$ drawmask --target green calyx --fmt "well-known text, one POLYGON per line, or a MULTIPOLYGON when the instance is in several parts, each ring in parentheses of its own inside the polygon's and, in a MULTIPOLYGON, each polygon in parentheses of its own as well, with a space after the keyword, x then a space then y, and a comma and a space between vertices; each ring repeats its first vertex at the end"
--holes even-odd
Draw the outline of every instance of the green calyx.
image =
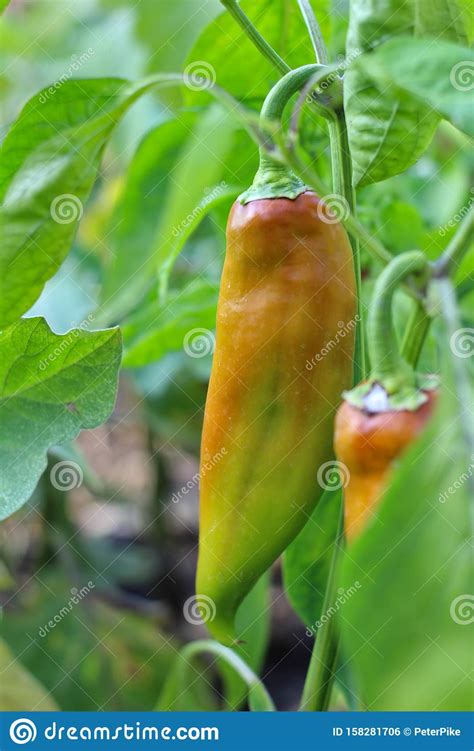
POLYGON ((407 410, 414 411, 427 401, 426 391, 436 388, 438 381, 431 376, 418 374, 410 364, 401 357, 392 324, 392 303, 394 292, 402 281, 411 276, 420 284, 425 283, 428 277, 429 265, 425 255, 419 251, 412 251, 401 255, 393 259, 384 270, 377 281, 368 318, 369 351, 372 369, 369 379, 352 390, 343 394, 345 400, 368 413, 407 410))
MULTIPOLYGON (((309 189, 301 179, 294 174, 292 170, 271 155, 265 149, 261 147, 259 167, 251 187, 239 196, 238 200, 243 204, 262 199, 285 198, 293 200, 309 189)), ((261 118, 263 129, 265 124, 281 120, 286 105, 291 97, 297 92, 316 74, 326 70, 325 66, 314 64, 301 67, 291 71, 281 78, 268 95, 261 110, 261 118)))
POLYGON ((435 375, 423 374, 416 374, 414 386, 402 386, 390 393, 383 384, 371 378, 348 392, 343 392, 343 398, 352 405, 369 414, 376 414, 381 412, 400 411, 406 410, 415 411, 428 400, 427 391, 435 390, 439 385, 439 380, 435 375))

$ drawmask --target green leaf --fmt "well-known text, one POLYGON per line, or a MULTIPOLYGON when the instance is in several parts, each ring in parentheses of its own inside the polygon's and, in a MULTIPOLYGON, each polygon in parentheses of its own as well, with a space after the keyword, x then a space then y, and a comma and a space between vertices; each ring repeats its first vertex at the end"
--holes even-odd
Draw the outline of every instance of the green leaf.
POLYGON ((0 642, 0 672, 2 679, 0 686, 0 711, 20 712, 43 711, 59 711, 58 707, 47 691, 37 680, 22 664, 9 648, 3 639, 0 642))
POLYGON ((112 254, 111 262, 106 269, 102 298, 112 319, 122 318, 135 303, 137 298, 156 275, 156 270, 150 262, 153 251, 153 244, 157 226, 162 216, 167 193, 172 188, 170 174, 176 162, 180 159, 183 146, 194 126, 196 115, 189 113, 182 113, 179 118, 162 123, 147 134, 140 144, 130 164, 123 191, 110 220, 108 236, 112 254))
POLYGON ((0 13, 4 11, 7 7, 9 4, 10 0, 0 0, 0 13))
MULTIPOLYGON (((341 614, 341 626, 346 654, 355 670, 365 704, 369 710, 466 711, 472 707, 472 690, 465 660, 472 650, 469 624, 472 620, 472 578, 469 542, 472 534, 470 516, 473 474, 472 439, 472 419, 468 407, 472 403, 467 372, 467 359, 456 355, 455 337, 463 334, 454 315, 445 319, 440 336, 443 363, 441 397, 434 416, 420 438, 404 456, 370 525, 349 549, 343 567, 342 581, 346 589, 358 579, 361 585, 357 594, 347 601, 341 614)), ((434 285, 441 289, 450 283, 441 280, 434 285)), ((446 312, 446 294, 443 290, 443 303, 446 312)))
MULTIPOLYGON (((255 47, 244 32, 228 12, 224 12, 208 25, 187 58, 186 71, 206 74, 211 78, 215 78, 218 84, 242 101, 259 105, 270 89, 282 75, 255 47)), ((276 50, 291 68, 296 68, 314 59, 314 55, 304 22, 297 4, 286 0, 243 0, 240 4, 259 32, 276 50)), ((323 36, 328 37, 330 15, 327 0, 322 0, 318 4, 318 19, 322 27, 323 36)), ((189 98, 192 102, 196 96, 190 93, 189 98)))
POLYGON ((32 579, 29 586, 21 588, 12 603, 13 607, 5 611, 2 623, 2 634, 15 654, 20 655, 22 662, 42 683, 60 705, 63 711, 138 711, 151 710, 176 654, 176 648, 169 636, 165 638, 151 619, 106 605, 97 598, 94 585, 83 579, 69 583, 60 575, 50 571, 42 571, 41 579, 32 579))
MULTIPOLYGON (((234 650, 256 674, 260 672, 264 659, 268 643, 270 627, 269 582, 270 578, 267 572, 257 583, 241 604, 236 615, 236 631, 238 643, 234 650)), ((247 694, 246 684, 236 671, 225 661, 220 661, 219 670, 224 682, 225 710, 237 710, 243 703, 247 694)))
POLYGON ((474 135, 474 119, 472 115, 472 73, 474 65, 473 51, 453 43, 439 40, 434 47, 432 40, 401 38, 382 45, 374 54, 358 61, 368 74, 369 70, 385 84, 396 85, 399 89, 416 98, 422 105, 431 107, 461 130, 472 136, 474 135))
MULTIPOLYGON (((28 310, 39 295, 45 283, 57 270, 68 251, 95 179, 104 148, 115 125, 137 98, 155 87, 181 85, 182 76, 174 74, 159 74, 134 84, 118 79, 70 80, 42 91, 30 100, 5 140, 0 151, 0 229, 4 238, 0 253, 0 326, 8 325, 28 310)), ((227 118, 232 117, 253 132, 255 116, 248 116, 229 95, 219 89, 209 88, 210 92, 228 108, 230 116, 212 108, 196 133, 194 144, 183 155, 184 161, 170 177, 178 182, 167 198, 156 263, 161 264, 165 279, 179 250, 194 226, 188 215, 201 217, 214 197, 214 180, 230 142, 227 118), (202 186, 211 190, 210 199, 203 202, 202 186), (177 237, 172 233, 178 228, 183 230, 177 237)))
MULTIPOLYGON (((185 698, 188 694, 194 661, 204 654, 208 653, 215 657, 217 667, 223 660, 232 668, 245 683, 247 690, 249 706, 252 711, 275 711, 274 704, 265 687, 258 677, 235 651, 212 640, 199 640, 186 645, 181 651, 176 661, 174 669, 168 677, 166 685, 155 709, 161 711, 165 709, 181 707, 184 700, 187 704, 189 699, 185 698)), ((208 668, 206 673, 210 684, 210 674, 208 668)))
MULTIPOLYGON (((355 0, 351 5, 350 24, 347 39, 346 59, 350 65, 345 74, 344 93, 344 104, 348 126, 349 143, 353 162, 353 184, 362 186, 385 179, 401 172, 414 163, 426 149, 430 142, 439 118, 423 104, 399 93, 394 87, 379 85, 372 75, 373 65, 361 67, 359 57, 362 52, 369 53, 384 41, 402 34, 413 34, 415 29, 415 6, 409 3, 399 3, 395 0, 373 0, 368 11, 364 0, 355 0)), ((372 53, 363 56, 369 63, 372 59, 372 53)))
POLYGON ((167 195, 162 217, 157 232, 154 261, 165 286, 173 265, 186 240, 202 219, 214 205, 230 195, 235 195, 238 191, 221 178, 227 154, 233 143, 236 124, 231 115, 216 104, 206 111, 198 121, 192 136, 186 144, 175 167, 170 175, 171 188, 167 195))
POLYGON ((468 42, 468 28, 472 18, 472 7, 468 7, 464 0, 432 0, 428 3, 423 0, 416 0, 416 35, 434 37, 437 41, 441 38, 447 39, 464 44, 468 42))
POLYGON ((215 327, 216 309, 218 293, 218 284, 198 279, 187 285, 184 289, 170 293, 165 303, 160 306, 158 302, 154 301, 128 320, 123 329, 125 344, 124 367, 139 367, 156 361, 169 352, 183 349, 186 345, 188 334, 191 356, 202 353, 193 349, 193 336, 195 345, 199 345, 199 336, 204 336, 202 344, 208 344, 208 351, 212 351, 214 338, 212 332, 215 327))
POLYGON ((98 79, 88 81, 70 80, 57 87, 43 90, 28 102, 3 143, 0 153, 0 231, 3 239, 0 254, 0 326, 5 327, 28 310, 39 295, 45 283, 56 271, 68 252, 96 176, 104 147, 118 120, 142 91, 128 82, 117 79, 98 79))
POLYGON ((283 573, 285 590, 292 606, 307 627, 312 627, 320 617, 327 585, 333 551, 333 545, 336 538, 342 496, 341 489, 326 490, 312 515, 301 532, 285 551, 283 561, 283 573))
POLYGON ((42 318, 21 319, 0 333, 0 412, 2 421, 0 500, 0 519, 9 516, 27 501, 46 466, 46 452, 52 445, 70 440, 82 429, 99 426, 110 414, 114 405, 118 370, 121 353, 121 338, 118 329, 91 332, 75 329, 63 335, 55 335, 42 318))

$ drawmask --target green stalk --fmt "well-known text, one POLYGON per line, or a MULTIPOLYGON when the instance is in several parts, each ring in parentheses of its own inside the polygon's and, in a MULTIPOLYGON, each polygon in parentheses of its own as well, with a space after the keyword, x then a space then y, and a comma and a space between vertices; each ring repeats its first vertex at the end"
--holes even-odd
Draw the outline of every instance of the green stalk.
POLYGON ((394 292, 398 287, 408 276, 426 271, 428 264, 426 257, 421 251, 414 251, 397 256, 383 271, 376 282, 368 320, 368 329, 369 347, 372 370, 371 379, 383 385, 388 393, 395 393, 403 388, 415 386, 415 374, 413 368, 401 356, 392 323, 392 303, 394 292))
POLYGON ((236 0, 220 0, 221 3, 234 18, 261 53, 283 73, 288 73, 291 69, 272 47, 260 34, 247 16, 241 8, 236 0))
POLYGON ((323 64, 327 64, 329 59, 327 49, 317 20, 309 0, 298 0, 299 6, 308 30, 309 35, 311 39, 315 53, 317 63, 323 64))
POLYGON ((446 249, 439 259, 435 262, 435 276, 444 276, 451 272, 460 261, 469 248, 472 241, 472 237, 474 225, 474 205, 472 205, 467 213, 464 217, 456 233, 451 240, 446 249))
MULTIPOLYGON (((285 198, 294 199, 307 190, 305 183, 285 164, 278 159, 264 147, 260 147, 259 167, 251 187, 241 195, 239 200, 244 203, 265 198, 285 198)), ((305 83, 317 73, 325 70, 324 66, 310 64, 291 71, 281 78, 268 94, 261 109, 261 121, 264 129, 266 124, 281 121, 284 110, 290 98, 303 87, 305 83)))
POLYGON ((417 300, 403 337, 401 348, 401 356, 414 368, 416 367, 427 335, 430 327, 431 319, 428 315, 422 302, 417 300))
MULTIPOLYGON (((300 707, 300 711, 326 711, 329 705, 330 697, 336 669, 339 643, 334 616, 328 619, 320 628, 315 642, 304 686, 300 707)), ((323 615, 329 611, 336 599, 338 563, 343 543, 344 519, 344 507, 341 501, 340 514, 326 590, 322 610, 323 615)))

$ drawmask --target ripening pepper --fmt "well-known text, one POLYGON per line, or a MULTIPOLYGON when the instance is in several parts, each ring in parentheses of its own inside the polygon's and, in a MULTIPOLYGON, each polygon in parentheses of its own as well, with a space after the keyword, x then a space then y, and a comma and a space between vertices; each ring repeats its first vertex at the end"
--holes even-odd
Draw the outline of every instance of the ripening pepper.
POLYGON ((201 456, 199 557, 196 590, 209 617, 206 625, 216 638, 229 645, 235 637, 234 622, 235 612, 246 594, 304 526, 322 492, 317 480, 318 467, 331 456, 334 415, 343 388, 351 385, 356 307, 354 271, 350 244, 342 225, 331 217, 320 198, 281 166, 271 165, 271 175, 261 167, 252 188, 233 205, 227 225, 227 247, 217 312, 216 345, 204 417, 201 456))
POLYGON ((422 253, 412 252, 396 258, 381 275, 376 286, 368 323, 369 345, 373 370, 370 379, 346 394, 336 416, 334 446, 337 459, 344 464, 348 482, 344 491, 345 533, 349 541, 354 540, 366 526, 377 509, 378 503, 389 483, 396 461, 418 436, 432 415, 437 398, 435 379, 417 374, 401 357, 391 327, 391 303, 394 290, 404 277, 411 274, 423 274, 428 262, 422 253))
POLYGON ((369 412, 344 401, 337 414, 335 425, 335 450, 337 459, 347 467, 349 475, 349 482, 344 492, 345 500, 345 533, 348 541, 354 539, 366 526, 390 480, 390 475, 395 462, 416 438, 425 426, 431 415, 436 401, 437 391, 425 391, 428 400, 414 411, 408 410, 369 412))

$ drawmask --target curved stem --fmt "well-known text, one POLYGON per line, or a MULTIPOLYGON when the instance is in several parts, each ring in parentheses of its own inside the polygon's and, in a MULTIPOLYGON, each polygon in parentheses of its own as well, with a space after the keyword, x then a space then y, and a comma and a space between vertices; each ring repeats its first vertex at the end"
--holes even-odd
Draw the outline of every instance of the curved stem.
MULTIPOLYGON (((259 167, 251 187, 240 196, 240 201, 243 203, 264 198, 272 198, 283 197, 294 199, 307 189, 305 183, 293 173, 289 167, 277 158, 266 147, 261 147, 259 167)), ((290 98, 317 72, 324 71, 324 67, 317 64, 310 64, 291 71, 281 78, 268 94, 262 107, 261 114, 262 127, 269 123, 281 121, 284 110, 290 98)))
MULTIPOLYGON (((330 617, 320 626, 313 650, 304 686, 300 707, 300 711, 324 711, 328 708, 336 667, 339 645, 335 617, 330 617)), ((330 570, 322 610, 323 615, 330 611, 336 599, 338 563, 343 544, 344 526, 344 508, 341 498, 341 505, 337 532, 335 538, 330 570)))
POLYGON ((427 313, 423 304, 420 300, 417 300, 403 337, 401 348, 401 356, 414 368, 416 367, 431 323, 431 319, 427 313))
POLYGON ((454 235, 445 251, 435 263, 434 267, 436 276, 444 276, 451 272, 454 266, 458 264, 469 247, 472 240, 472 235, 474 224, 474 206, 472 205, 463 219, 455 235, 454 235))
POLYGON ((376 282, 368 320, 369 349, 372 367, 371 380, 377 381, 383 384, 388 393, 393 393, 401 388, 415 386, 415 376, 413 368, 401 357, 392 324, 392 304, 393 294, 402 281, 412 274, 418 274, 427 270, 428 264, 426 256, 420 251, 414 251, 397 256, 384 270, 376 282))
POLYGON ((236 652, 229 648, 224 646, 213 640, 197 640, 186 645, 181 651, 181 655, 184 661, 190 662, 193 658, 204 652, 208 652, 225 661, 239 676, 245 683, 248 689, 248 696, 251 709, 255 711, 275 711, 275 706, 270 695, 264 685, 253 671, 236 652))
POLYGON ((288 73, 291 69, 272 47, 260 34, 247 16, 241 8, 236 0, 220 0, 221 3, 234 18, 254 44, 269 61, 283 73, 288 73))
POLYGON ((321 64, 327 64, 329 59, 327 49, 317 20, 310 3, 309 0, 298 0, 298 3, 309 33, 312 42, 316 57, 316 61, 321 64))

